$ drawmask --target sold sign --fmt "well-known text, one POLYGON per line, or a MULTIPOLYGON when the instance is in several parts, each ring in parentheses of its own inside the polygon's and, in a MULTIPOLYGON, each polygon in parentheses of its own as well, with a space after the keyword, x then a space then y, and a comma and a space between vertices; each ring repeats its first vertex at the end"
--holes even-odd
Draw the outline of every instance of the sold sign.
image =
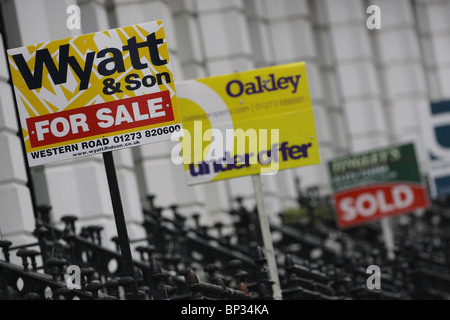
POLYGON ((371 221, 380 219, 386 216, 391 216, 410 212, 417 209, 427 206, 428 201, 426 193, 422 185, 404 183, 400 184, 394 183, 388 183, 386 184, 378 184, 360 188, 349 189, 335 194, 334 199, 336 206, 338 222, 341 227, 349 227, 371 221))
POLYGON ((426 208, 429 202, 426 190, 421 181, 413 144, 403 145, 403 146, 388 148, 342 158, 329 162, 329 168, 332 184, 335 191, 334 196, 335 209, 338 223, 341 228, 351 227, 380 219, 384 217, 408 213, 421 208, 426 208))

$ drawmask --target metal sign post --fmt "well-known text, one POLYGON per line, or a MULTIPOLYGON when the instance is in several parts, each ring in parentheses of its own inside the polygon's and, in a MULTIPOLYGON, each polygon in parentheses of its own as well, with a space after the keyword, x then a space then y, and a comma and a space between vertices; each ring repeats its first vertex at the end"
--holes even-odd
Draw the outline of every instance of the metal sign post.
POLYGON ((121 198, 115 166, 112 151, 103 152, 103 157, 109 188, 114 214, 121 253, 123 259, 124 275, 134 278, 133 289, 135 297, 138 300, 136 279, 134 273, 134 267, 132 255, 130 247, 130 242, 128 236, 121 198))
POLYGON ((261 178, 259 174, 255 175, 252 175, 252 180, 254 188, 258 211, 258 216, 266 255, 269 271, 270 280, 274 282, 272 286, 273 290, 274 300, 281 300, 282 296, 280 284, 272 240, 270 227, 265 208, 262 189, 262 185, 261 178))
POLYGON ((384 241, 387 252, 387 256, 389 260, 394 260, 395 258, 394 246, 395 246, 394 240, 394 236, 391 223, 390 218, 386 217, 382 219, 381 218, 380 222, 384 241))

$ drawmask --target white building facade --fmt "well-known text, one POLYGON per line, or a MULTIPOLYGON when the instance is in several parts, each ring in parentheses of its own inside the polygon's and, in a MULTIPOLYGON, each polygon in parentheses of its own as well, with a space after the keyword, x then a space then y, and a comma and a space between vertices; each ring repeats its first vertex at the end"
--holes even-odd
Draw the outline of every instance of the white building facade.
MULTIPOLYGON (((450 0, 148 0, 1 0, 3 40, 0 45, 0 229, 2 236, 18 244, 33 242, 34 208, 43 204, 52 206, 52 219, 57 223, 64 214, 78 215, 80 225, 95 224, 104 226, 104 243, 117 234, 102 156, 98 155, 35 167, 28 169, 25 163, 5 50, 11 48, 160 19, 164 22, 175 81, 225 74, 236 71, 301 61, 306 63, 322 161, 320 165, 282 171, 273 176, 263 176, 266 205, 272 219, 282 210, 296 205, 295 177, 300 177, 303 187, 319 186, 324 193, 330 192, 326 162, 336 156, 406 142, 416 142, 422 170, 426 170, 426 153, 418 115, 419 108, 427 108, 431 101, 450 99, 450 0), (66 22, 70 15, 66 9, 72 5, 80 6, 81 29, 69 29, 66 22), (366 21, 372 16, 366 10, 371 4, 380 7, 380 29, 369 29, 366 21)), ((251 179, 246 177, 189 187, 185 184, 183 166, 172 164, 170 154, 175 142, 163 142, 113 152, 129 234, 132 239, 144 236, 142 210, 148 206, 147 194, 156 194, 155 205, 166 208, 177 203, 184 214, 201 213, 201 222, 228 221, 234 197, 243 196, 247 205, 254 205, 254 192, 251 179)))

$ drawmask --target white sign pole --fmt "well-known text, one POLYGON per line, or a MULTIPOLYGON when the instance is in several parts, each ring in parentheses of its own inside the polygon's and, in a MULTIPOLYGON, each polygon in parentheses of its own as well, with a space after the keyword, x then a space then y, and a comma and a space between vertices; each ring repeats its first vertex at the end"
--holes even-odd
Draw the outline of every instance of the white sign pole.
POLYGON ((259 174, 255 174, 257 175, 252 175, 252 180, 254 188, 257 203, 258 215, 265 251, 269 272, 270 280, 274 282, 272 286, 273 292, 273 296, 275 300, 281 300, 282 296, 280 284, 272 240, 270 227, 265 208, 263 195, 261 178, 259 174))
POLYGON ((386 218, 381 219, 380 222, 382 230, 382 233, 385 245, 387 250, 388 258, 389 260, 393 260, 395 259, 394 246, 395 246, 394 241, 394 237, 391 223, 390 218, 384 217, 386 218))

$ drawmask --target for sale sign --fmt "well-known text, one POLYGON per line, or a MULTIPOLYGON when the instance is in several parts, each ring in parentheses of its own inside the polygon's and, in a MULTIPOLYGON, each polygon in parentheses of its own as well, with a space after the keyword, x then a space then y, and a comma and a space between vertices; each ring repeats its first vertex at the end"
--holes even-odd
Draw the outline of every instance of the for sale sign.
POLYGON ((8 57, 29 164, 35 166, 61 160, 65 160, 107 151, 170 139, 173 132, 182 130, 171 65, 162 20, 120 28, 8 50, 8 57))
POLYGON ((384 217, 408 213, 420 208, 426 208, 429 202, 426 189, 422 184, 413 143, 400 146, 387 148, 337 159, 329 162, 328 165, 332 186, 334 190, 334 201, 338 224, 342 229, 366 223, 370 221, 378 220, 384 217))

